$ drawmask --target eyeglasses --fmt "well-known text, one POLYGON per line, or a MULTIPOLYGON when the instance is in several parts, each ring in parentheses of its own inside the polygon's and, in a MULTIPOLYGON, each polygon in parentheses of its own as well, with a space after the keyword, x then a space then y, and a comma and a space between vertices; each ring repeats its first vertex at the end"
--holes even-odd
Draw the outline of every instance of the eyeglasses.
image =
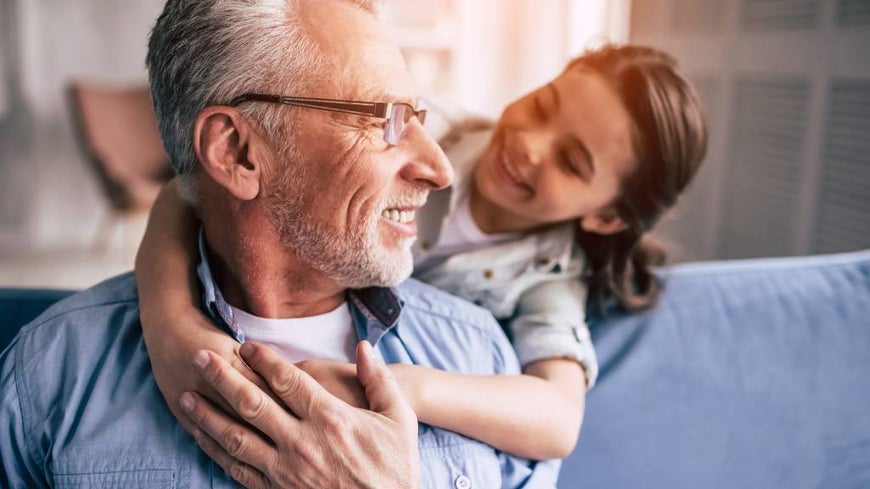
POLYGON ((234 107, 246 102, 256 101, 311 108, 315 109, 374 117, 386 119, 384 130, 384 141, 389 145, 397 145, 404 130, 412 117, 416 117, 422 126, 426 118, 427 110, 417 110, 409 104, 398 102, 389 102, 383 103, 350 101, 316 98, 291 97, 272 95, 249 93, 238 96, 227 104, 234 107))

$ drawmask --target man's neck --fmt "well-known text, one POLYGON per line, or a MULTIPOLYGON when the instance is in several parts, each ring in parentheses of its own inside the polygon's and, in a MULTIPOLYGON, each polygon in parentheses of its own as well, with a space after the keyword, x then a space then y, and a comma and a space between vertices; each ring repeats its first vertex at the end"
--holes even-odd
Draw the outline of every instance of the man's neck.
POLYGON ((334 309, 345 300, 345 289, 300 261, 291 251, 283 248, 273 227, 267 222, 248 221, 242 225, 239 220, 235 220, 236 228, 224 229, 225 223, 208 223, 204 225, 209 264, 216 284, 227 302, 236 307, 263 318, 283 318, 306 317, 322 314, 334 309))

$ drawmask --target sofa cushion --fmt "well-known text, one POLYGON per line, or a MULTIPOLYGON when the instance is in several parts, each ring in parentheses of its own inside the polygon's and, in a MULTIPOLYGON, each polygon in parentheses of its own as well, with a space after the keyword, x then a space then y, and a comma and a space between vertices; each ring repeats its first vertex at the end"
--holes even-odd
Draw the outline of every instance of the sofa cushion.
POLYGON ((643 314, 592 321, 592 333, 600 361, 599 383, 589 394, 580 445, 563 466, 560 487, 623 488, 627 487, 712 488, 782 487, 797 488, 836 487, 870 487, 870 251, 843 255, 698 264, 672 267, 663 272, 665 291, 657 308, 643 314))

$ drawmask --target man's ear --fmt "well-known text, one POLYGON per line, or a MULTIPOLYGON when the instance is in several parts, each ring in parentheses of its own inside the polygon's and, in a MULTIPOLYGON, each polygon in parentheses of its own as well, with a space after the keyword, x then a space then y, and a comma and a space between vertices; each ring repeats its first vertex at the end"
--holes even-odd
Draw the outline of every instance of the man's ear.
POLYGON ((610 235, 618 233, 625 230, 628 226, 619 216, 615 209, 611 208, 607 208, 594 214, 581 218, 580 223, 581 228, 585 231, 602 235, 610 235))
POLYGON ((232 108, 224 106, 208 106, 197 116, 194 128, 194 151, 204 170, 214 181, 240 200, 253 200, 259 193, 263 161, 258 157, 263 151, 252 150, 260 141, 248 123, 244 121, 238 112, 232 108))

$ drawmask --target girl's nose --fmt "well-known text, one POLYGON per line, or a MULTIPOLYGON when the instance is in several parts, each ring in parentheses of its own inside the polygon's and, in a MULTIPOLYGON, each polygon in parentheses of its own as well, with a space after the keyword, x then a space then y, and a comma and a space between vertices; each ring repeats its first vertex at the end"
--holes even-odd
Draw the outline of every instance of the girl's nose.
POLYGON ((552 147, 552 143, 553 139, 548 130, 536 130, 534 131, 525 131, 520 136, 521 150, 526 161, 532 165, 537 166, 546 161, 552 147))

